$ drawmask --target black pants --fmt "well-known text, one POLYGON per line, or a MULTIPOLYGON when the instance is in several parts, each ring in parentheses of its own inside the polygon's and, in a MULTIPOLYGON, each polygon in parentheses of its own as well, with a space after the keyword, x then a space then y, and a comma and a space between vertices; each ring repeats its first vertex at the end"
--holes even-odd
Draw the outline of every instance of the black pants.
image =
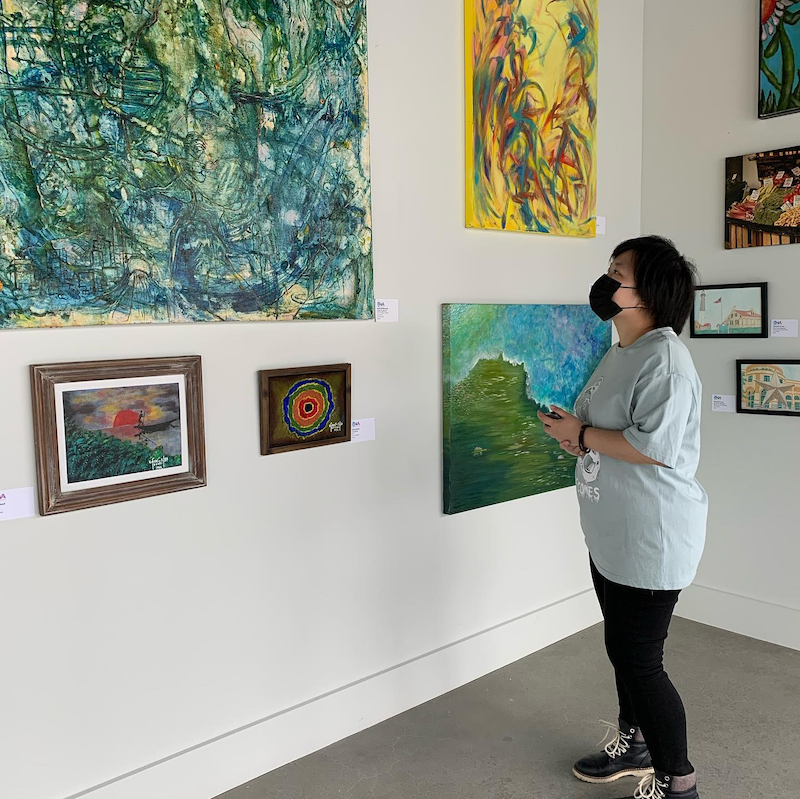
POLYGON ((605 622, 605 641, 607 653, 615 671, 621 719, 632 727, 640 727, 648 745, 654 768, 669 775, 684 776, 692 773, 694 769, 688 759, 686 718, 682 700, 663 668, 663 652, 670 622, 680 591, 649 590, 625 586, 610 581, 600 574, 591 561, 592 577, 605 622))

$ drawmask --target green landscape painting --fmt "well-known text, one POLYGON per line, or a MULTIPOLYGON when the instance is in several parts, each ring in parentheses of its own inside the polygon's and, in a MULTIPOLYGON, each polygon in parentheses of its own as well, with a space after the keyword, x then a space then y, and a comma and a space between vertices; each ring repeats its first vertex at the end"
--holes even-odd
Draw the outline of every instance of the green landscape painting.
POLYGON ((183 465, 182 449, 185 432, 181 416, 180 387, 178 382, 106 388, 91 388, 63 392, 64 447, 67 478, 65 488, 89 481, 102 481, 106 484, 114 484, 115 479, 145 472, 153 474, 177 469, 183 465))
POLYGON ((545 433, 536 414, 539 409, 547 411, 552 403, 571 410, 577 396, 611 344, 610 328, 585 305, 524 305, 452 304, 443 306, 443 429, 444 513, 451 514, 574 485, 575 459, 562 451, 557 443, 545 433))
POLYGON ((366 0, 127 0, 118 3, 105 0, 0 0, 0 208, 0 328, 134 323, 359 318, 373 317, 371 214, 367 110, 366 0))

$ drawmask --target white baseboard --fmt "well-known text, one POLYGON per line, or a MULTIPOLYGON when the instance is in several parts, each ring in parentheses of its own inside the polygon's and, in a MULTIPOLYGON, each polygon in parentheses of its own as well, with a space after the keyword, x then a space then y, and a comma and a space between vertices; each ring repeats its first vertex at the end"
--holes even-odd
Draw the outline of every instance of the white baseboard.
POLYGON ((166 757, 161 760, 76 793, 63 799, 176 799, 208 799, 461 686, 601 621, 594 591, 588 590, 485 630, 301 704, 166 757))
POLYGON ((676 615, 705 624, 800 651, 800 610, 793 608, 696 584, 682 591, 676 610, 676 615))

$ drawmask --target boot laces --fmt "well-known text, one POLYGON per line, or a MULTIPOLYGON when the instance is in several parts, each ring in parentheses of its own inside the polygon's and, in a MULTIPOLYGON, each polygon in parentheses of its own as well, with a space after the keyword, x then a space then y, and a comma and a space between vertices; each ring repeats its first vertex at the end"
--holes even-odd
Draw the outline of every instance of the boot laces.
POLYGON ((668 784, 659 780, 655 774, 651 773, 644 777, 634 792, 633 799, 665 799, 666 794, 663 789, 668 789, 668 784))
POLYGON ((630 747, 630 742, 633 736, 622 731, 616 723, 612 723, 604 720, 600 720, 600 724, 604 725, 608 728, 603 738, 597 745, 601 745, 605 744, 604 748, 607 755, 613 759, 626 753, 630 747), (610 737, 612 738, 607 744, 606 741, 610 737))

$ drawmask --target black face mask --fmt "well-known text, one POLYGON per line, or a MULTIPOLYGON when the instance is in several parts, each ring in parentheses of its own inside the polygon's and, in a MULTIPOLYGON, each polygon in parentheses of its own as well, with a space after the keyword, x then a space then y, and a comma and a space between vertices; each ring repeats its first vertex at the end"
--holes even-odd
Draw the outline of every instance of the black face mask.
POLYGON ((592 286, 589 299, 591 308, 602 321, 608 321, 624 310, 644 307, 642 306, 621 307, 611 299, 620 288, 631 289, 636 288, 624 286, 618 281, 606 274, 600 277, 592 286))

